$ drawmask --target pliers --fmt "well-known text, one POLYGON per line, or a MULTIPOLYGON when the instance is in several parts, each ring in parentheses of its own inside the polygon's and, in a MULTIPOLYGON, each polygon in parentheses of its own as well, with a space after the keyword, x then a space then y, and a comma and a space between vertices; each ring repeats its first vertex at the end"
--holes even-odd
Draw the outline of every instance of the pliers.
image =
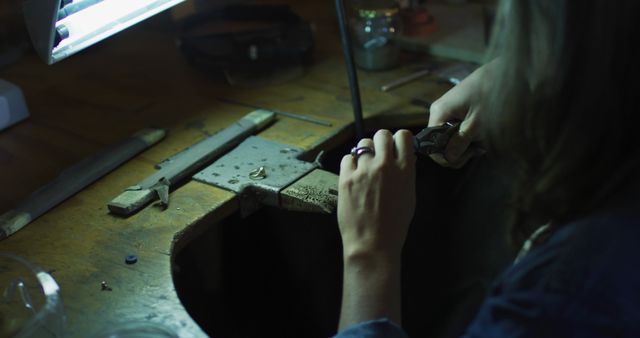
POLYGON ((419 133, 415 135, 413 140, 415 153, 425 155, 430 155, 436 153, 444 153, 446 147, 450 139, 459 129, 460 121, 455 120, 446 122, 442 125, 438 126, 424 128, 419 133))

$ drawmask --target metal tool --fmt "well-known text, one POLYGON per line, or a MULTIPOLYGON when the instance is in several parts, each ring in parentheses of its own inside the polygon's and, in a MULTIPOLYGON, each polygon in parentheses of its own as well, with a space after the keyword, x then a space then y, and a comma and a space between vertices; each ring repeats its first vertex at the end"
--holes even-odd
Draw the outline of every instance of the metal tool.
POLYGON ((424 76, 429 75, 431 71, 428 69, 424 69, 405 76, 381 86, 381 91, 385 92, 401 86, 406 84, 412 81, 414 81, 424 76))
POLYGON ((364 125, 361 99, 353 52, 353 47, 351 41, 351 36, 348 22, 347 21, 344 0, 335 0, 336 9, 341 39, 341 43, 344 56, 351 97, 351 101, 354 115, 354 124, 357 140, 361 139, 365 137, 364 130, 364 125))
POLYGON ((237 101, 224 98, 217 98, 219 101, 227 103, 239 105, 255 109, 263 109, 271 111, 279 115, 285 116, 290 118, 308 122, 328 127, 332 127, 332 123, 327 121, 308 116, 286 112, 275 110, 265 108, 237 101))
POLYGON ((193 178, 198 181, 210 184, 240 194, 240 200, 241 214, 247 215, 253 212, 262 204, 279 206, 279 192, 284 188, 318 166, 314 163, 306 162, 297 159, 302 153, 302 149, 297 148, 262 139, 259 137, 253 136, 248 138, 237 147, 197 174, 193 178))
POLYGON ((458 121, 449 121, 440 126, 427 127, 414 136, 414 148, 415 152, 424 155, 430 155, 436 153, 443 153, 451 137, 459 130, 460 122, 458 121))
POLYGON ((124 140, 105 149, 99 153, 85 159, 62 172, 58 177, 32 194, 15 209, 0 216, 0 241, 21 229, 32 221, 99 178, 108 173, 136 155, 159 141, 165 136, 166 132, 161 129, 145 129, 124 140))
POLYGON ((136 185, 129 187, 107 205, 111 212, 123 216, 128 216, 136 212, 158 198, 165 207, 169 202, 169 190, 184 179, 192 175, 205 165, 211 162, 241 142, 248 136, 264 127, 273 120, 275 116, 274 112, 263 110, 257 110, 248 114, 234 124, 186 149, 162 162, 157 166, 159 170, 136 185))

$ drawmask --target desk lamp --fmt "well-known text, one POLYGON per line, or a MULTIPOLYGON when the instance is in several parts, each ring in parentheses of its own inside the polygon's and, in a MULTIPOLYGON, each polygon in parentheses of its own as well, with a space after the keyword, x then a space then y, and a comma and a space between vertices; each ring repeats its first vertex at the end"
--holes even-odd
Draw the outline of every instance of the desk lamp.
POLYGON ((26 24, 35 49, 41 58, 48 64, 53 64, 85 48, 175 5, 185 0, 26 0, 23 5, 26 24))
MULTIPOLYGON (((52 64, 72 55, 89 46, 179 3, 185 0, 26 0, 23 4, 27 28, 36 51, 48 64, 52 64)), ((34 193, 14 210, 0 215, 0 240, 4 239, 25 226, 33 220, 148 147, 154 144, 164 137, 166 131, 158 129, 146 129, 79 162, 64 171, 55 179, 34 193)), ((29 114, 22 93, 18 87, 0 79, 0 130, 26 118, 29 114)))
MULTIPOLYGON (((35 49, 39 56, 49 65, 57 62, 89 46, 179 3, 185 0, 27 0, 23 3, 26 25, 35 49)), ((0 131, 28 117, 29 113, 21 89, 15 85, 0 79, 0 131)))

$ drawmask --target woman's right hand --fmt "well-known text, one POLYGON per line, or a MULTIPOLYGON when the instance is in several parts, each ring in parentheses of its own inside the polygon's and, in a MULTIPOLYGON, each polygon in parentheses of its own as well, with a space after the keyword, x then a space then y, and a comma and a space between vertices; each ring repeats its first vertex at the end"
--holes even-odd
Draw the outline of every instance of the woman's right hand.
POLYGON ((480 104, 482 96, 487 93, 491 74, 497 59, 479 68, 433 103, 430 108, 429 127, 441 125, 448 121, 455 120, 462 121, 458 131, 451 138, 445 149, 444 154, 431 154, 432 159, 442 166, 458 168, 462 166, 472 157, 485 153, 479 148, 470 147, 471 143, 479 140, 479 115, 482 114, 480 104))

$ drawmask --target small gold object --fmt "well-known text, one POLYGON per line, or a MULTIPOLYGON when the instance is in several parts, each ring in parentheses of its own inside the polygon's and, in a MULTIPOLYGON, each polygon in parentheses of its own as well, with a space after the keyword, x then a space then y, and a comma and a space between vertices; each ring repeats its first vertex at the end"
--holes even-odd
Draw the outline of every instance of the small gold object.
POLYGON ((261 180, 267 177, 266 171, 264 167, 260 167, 253 170, 249 173, 249 177, 254 180, 261 180))

